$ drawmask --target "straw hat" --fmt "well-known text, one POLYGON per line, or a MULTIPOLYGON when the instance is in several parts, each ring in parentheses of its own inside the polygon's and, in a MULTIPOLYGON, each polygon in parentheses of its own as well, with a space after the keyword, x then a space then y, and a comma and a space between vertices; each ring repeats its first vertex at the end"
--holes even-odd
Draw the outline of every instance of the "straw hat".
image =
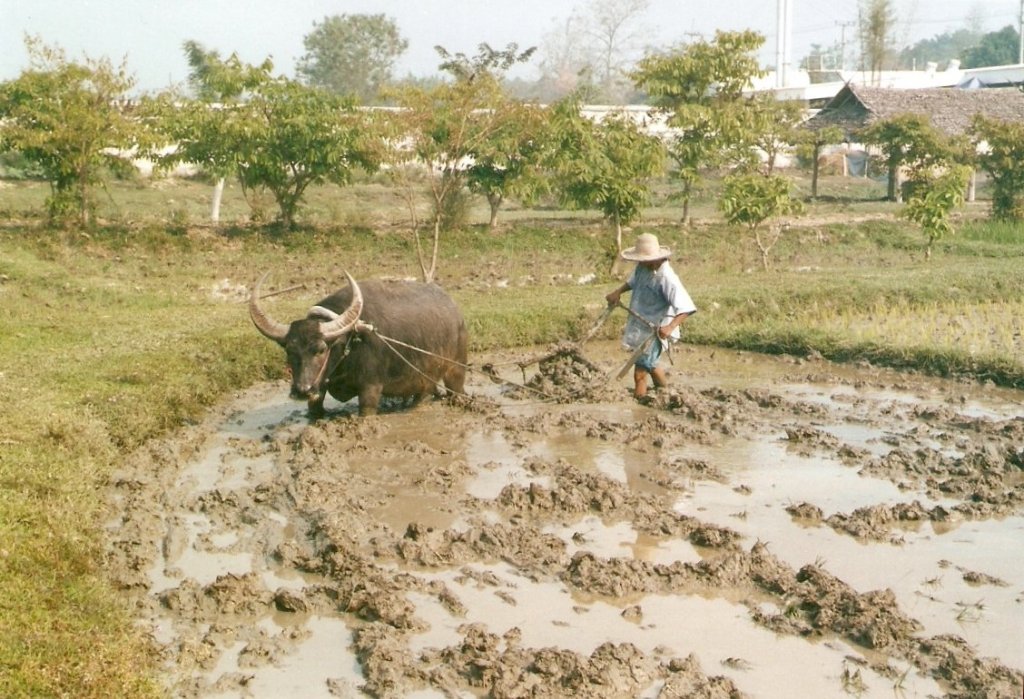
POLYGON ((671 250, 665 246, 660 246, 657 237, 652 234, 646 233, 638 236, 635 245, 622 251, 621 255, 625 260, 640 262, 664 259, 671 257, 671 250))

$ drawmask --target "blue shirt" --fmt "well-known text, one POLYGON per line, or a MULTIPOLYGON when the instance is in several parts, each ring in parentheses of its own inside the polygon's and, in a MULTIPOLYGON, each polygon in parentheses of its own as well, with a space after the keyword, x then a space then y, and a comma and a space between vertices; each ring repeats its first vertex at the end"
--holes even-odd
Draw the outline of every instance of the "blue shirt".
MULTIPOLYGON (((697 309, 668 260, 665 260, 657 270, 653 271, 642 265, 638 264, 627 282, 631 290, 630 309, 654 325, 659 327, 670 323, 677 315, 694 313, 697 309)), ((623 342, 627 347, 634 349, 640 346, 652 333, 652 329, 630 314, 625 327, 623 342)), ((678 327, 672 331, 671 338, 676 340, 680 337, 678 327)), ((667 345, 667 341, 662 340, 662 345, 667 345)))

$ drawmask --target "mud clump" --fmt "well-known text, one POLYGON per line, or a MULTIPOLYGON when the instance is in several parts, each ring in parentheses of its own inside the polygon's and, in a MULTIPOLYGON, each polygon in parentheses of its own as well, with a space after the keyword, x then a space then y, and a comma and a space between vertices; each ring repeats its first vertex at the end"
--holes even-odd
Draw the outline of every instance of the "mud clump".
POLYGON ((592 401, 608 395, 608 376, 606 372, 585 357, 578 346, 571 344, 563 344, 555 347, 545 356, 533 361, 538 364, 538 371, 522 386, 509 391, 508 396, 514 399, 535 399, 539 398, 561 403, 570 403, 580 401, 592 401))
POLYGON ((848 515, 840 513, 830 516, 825 522, 835 530, 847 533, 857 538, 878 541, 888 541, 894 544, 904 543, 903 537, 892 531, 893 527, 930 521, 947 521, 950 517, 949 511, 939 506, 928 509, 915 500, 911 503, 898 503, 894 505, 879 505, 860 508, 848 515))

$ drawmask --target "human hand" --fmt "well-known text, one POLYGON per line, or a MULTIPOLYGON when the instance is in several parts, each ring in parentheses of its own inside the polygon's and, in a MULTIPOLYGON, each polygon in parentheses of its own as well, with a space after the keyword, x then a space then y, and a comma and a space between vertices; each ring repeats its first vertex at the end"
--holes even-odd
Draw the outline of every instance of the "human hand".
POLYGON ((608 306, 614 306, 618 305, 620 301, 621 294, 618 290, 614 290, 605 296, 608 306))

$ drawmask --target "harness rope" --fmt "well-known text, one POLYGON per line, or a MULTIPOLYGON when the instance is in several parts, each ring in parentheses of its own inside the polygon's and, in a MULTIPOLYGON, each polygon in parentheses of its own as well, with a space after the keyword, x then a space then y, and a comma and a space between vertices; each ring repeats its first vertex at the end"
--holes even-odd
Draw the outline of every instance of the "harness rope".
MULTIPOLYGON (((436 358, 461 367, 468 371, 478 371, 475 367, 457 361, 384 335, 373 329, 372 332, 393 352, 407 365, 426 379, 433 381, 430 377, 412 363, 392 345, 399 345, 407 348, 436 358)), ((493 381, 536 393, 544 398, 544 402, 557 402, 555 398, 533 387, 518 384, 500 377, 495 374, 479 370, 483 374, 493 381)), ((473 398, 468 393, 451 390, 445 386, 445 390, 469 398, 473 398)))

